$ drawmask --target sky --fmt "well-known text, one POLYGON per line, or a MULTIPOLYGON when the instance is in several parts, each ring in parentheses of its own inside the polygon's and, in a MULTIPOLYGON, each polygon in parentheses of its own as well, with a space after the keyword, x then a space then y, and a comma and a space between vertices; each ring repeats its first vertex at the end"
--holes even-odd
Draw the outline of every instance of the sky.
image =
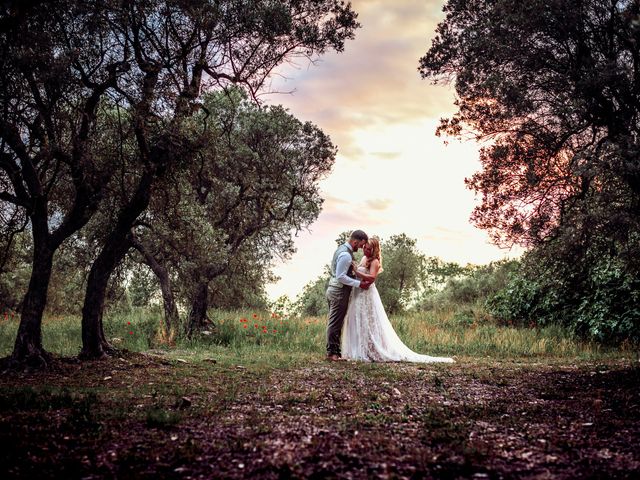
POLYGON ((420 57, 428 50, 437 25, 443 18, 443 0, 353 0, 352 4, 362 27, 356 31, 356 39, 347 42, 344 52, 326 54, 313 64, 302 63, 281 69, 270 88, 278 92, 267 96, 266 103, 283 105, 300 120, 313 122, 329 135, 338 150, 333 172, 319 184, 324 200, 322 212, 316 222, 295 237, 297 252, 285 262, 277 261, 273 272, 281 279, 265 288, 271 300, 285 294, 294 300, 308 282, 320 276, 336 248, 335 240, 342 231, 361 229, 384 240, 392 235, 403 233, 417 240, 417 246, 424 254, 463 264, 483 264, 494 260, 517 257, 521 251, 500 249, 490 243, 487 233, 471 225, 468 218, 480 199, 464 185, 464 179, 480 169, 477 144, 472 141, 460 141, 434 135, 440 118, 450 116, 455 112, 453 87, 434 84, 420 77, 417 69, 420 57))

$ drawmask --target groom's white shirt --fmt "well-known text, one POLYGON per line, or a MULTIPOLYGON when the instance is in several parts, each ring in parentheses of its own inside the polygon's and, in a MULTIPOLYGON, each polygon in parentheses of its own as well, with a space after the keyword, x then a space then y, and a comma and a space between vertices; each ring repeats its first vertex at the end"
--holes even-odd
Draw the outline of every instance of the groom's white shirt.
MULTIPOLYGON (((347 273, 352 260, 352 255, 348 252, 343 252, 339 254, 336 263, 336 279, 341 283, 353 287, 360 288, 360 280, 355 279, 348 276, 347 273)), ((350 244, 346 243, 346 244, 350 251, 354 251, 350 244)))

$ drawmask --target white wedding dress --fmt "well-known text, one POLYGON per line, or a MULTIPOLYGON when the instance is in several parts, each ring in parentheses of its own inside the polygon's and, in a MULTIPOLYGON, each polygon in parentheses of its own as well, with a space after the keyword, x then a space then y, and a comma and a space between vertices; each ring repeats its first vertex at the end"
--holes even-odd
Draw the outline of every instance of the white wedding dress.
MULTIPOLYGON (((385 312, 380 296, 374 283, 366 290, 358 288, 353 288, 342 332, 342 340, 341 349, 343 358, 364 361, 386 362, 391 361, 398 361, 428 363, 436 362, 453 363, 454 359, 446 357, 434 357, 415 353, 405 345, 396 334, 385 312)), ((366 267, 359 265, 358 270, 368 273, 366 267)))

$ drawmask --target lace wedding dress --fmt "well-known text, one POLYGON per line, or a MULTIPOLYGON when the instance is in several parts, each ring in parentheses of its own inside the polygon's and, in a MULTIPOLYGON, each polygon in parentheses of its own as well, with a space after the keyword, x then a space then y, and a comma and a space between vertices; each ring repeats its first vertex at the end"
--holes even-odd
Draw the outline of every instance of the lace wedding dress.
MULTIPOLYGON (((355 360, 383 362, 388 361, 399 361, 429 363, 434 362, 453 363, 454 359, 445 357, 434 357, 415 353, 405 345, 396 334, 386 314, 380 296, 374 283, 366 290, 353 287, 342 333, 342 357, 355 360)), ((359 266, 358 270, 368 273, 364 266, 359 266)))

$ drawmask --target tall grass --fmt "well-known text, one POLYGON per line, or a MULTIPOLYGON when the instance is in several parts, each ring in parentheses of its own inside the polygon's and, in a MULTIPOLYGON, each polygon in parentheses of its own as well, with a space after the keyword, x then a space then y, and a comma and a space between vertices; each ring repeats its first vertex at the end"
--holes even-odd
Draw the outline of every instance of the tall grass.
MULTIPOLYGON (((162 317, 161 311, 148 309, 122 313, 109 313, 104 317, 105 334, 115 346, 138 352, 153 349, 167 349, 176 354, 186 354, 198 358, 225 358, 229 362, 259 363, 263 362, 288 364, 306 361, 311 358, 321 358, 325 350, 326 321, 325 317, 290 317, 255 311, 212 311, 209 316, 213 322, 211 328, 194 338, 179 337, 171 350, 160 342, 157 333, 162 317)), ((519 358, 530 357, 599 359, 620 356, 631 353, 579 341, 561 327, 523 328, 496 325, 477 312, 462 312, 448 308, 394 317, 391 320, 400 338, 411 348, 419 353, 463 357, 519 358)), ((43 343, 48 351, 64 356, 76 355, 81 348, 80 316, 51 316, 44 319, 43 326, 43 343)), ((19 320, 0 317, 0 356, 11 354, 19 320)))

